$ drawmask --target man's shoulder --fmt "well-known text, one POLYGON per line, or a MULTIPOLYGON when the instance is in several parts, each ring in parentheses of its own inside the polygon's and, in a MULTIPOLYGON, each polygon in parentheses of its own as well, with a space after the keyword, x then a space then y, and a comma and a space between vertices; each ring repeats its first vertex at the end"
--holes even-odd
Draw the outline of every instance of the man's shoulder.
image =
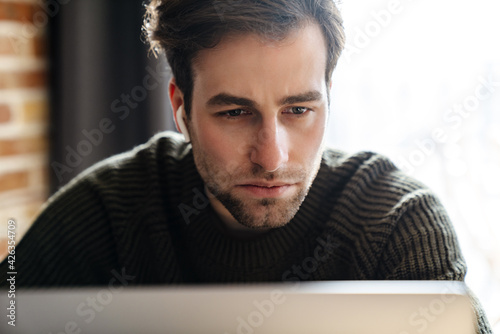
POLYGON ((447 268, 414 268, 418 262, 415 258, 424 252, 431 253, 438 257, 454 250, 436 250, 435 240, 444 240, 442 244, 455 245, 456 241, 452 225, 441 202, 430 188, 401 171, 388 157, 371 152, 362 152, 351 154, 328 149, 323 157, 322 171, 323 179, 318 183, 330 185, 331 208, 329 218, 326 223, 329 233, 337 236, 349 256, 354 256, 361 278, 395 278, 402 279, 406 277, 433 279, 437 277, 460 277, 461 263, 457 264, 457 271, 451 271, 447 268), (405 255, 413 257, 405 259, 405 255), (397 257, 402 254, 402 258, 397 257))
POLYGON ((84 172, 82 176, 93 173, 98 173, 104 170, 117 170, 129 168, 139 164, 143 166, 156 163, 160 160, 173 161, 179 161, 185 158, 191 151, 189 143, 185 142, 183 136, 177 133, 169 131, 165 131, 157 134, 152 137, 145 143, 137 146, 131 150, 108 158, 96 164, 84 172))
POLYGON ((381 221, 395 221, 404 212, 413 207, 428 203, 431 207, 442 209, 442 205, 434 192, 425 184, 400 170, 388 157, 377 153, 365 151, 354 153, 347 153, 339 150, 327 149, 323 155, 321 179, 320 183, 327 184, 336 189, 337 206, 342 210, 350 213, 361 220, 363 225, 377 224, 381 221))
POLYGON ((323 154, 322 167, 332 175, 336 175, 345 180, 355 183, 358 187, 377 186, 386 186, 390 184, 396 186, 402 190, 413 191, 420 189, 429 189, 424 184, 411 176, 403 172, 391 159, 384 155, 369 151, 363 151, 351 153, 331 148, 327 148, 323 154))
POLYGON ((125 200, 129 199, 131 203, 137 203, 151 195, 161 187, 160 183, 163 177, 172 171, 179 169, 184 160, 189 160, 191 149, 190 144, 185 142, 182 136, 176 133, 167 131, 153 136, 149 141, 126 152, 105 159, 93 165, 78 175, 48 200, 47 205, 57 200, 67 201, 70 193, 73 198, 77 193, 79 198, 86 198, 91 195, 99 197, 103 202, 125 200))
POLYGON ((369 151, 348 152, 328 147, 324 150, 322 163, 330 168, 335 169, 340 168, 348 170, 356 171, 360 169, 368 170, 372 170, 380 172, 385 172, 397 170, 397 168, 393 162, 387 157, 381 154, 369 151))
POLYGON ((97 182, 104 181, 109 178, 118 177, 126 177, 129 181, 133 181, 133 177, 142 174, 152 176, 152 172, 156 169, 159 163, 173 163, 184 160, 190 153, 190 144, 186 143, 181 135, 170 131, 166 131, 157 134, 149 139, 146 143, 137 146, 129 151, 109 157, 95 164, 84 171, 74 178, 68 185, 83 181, 84 180, 97 182))

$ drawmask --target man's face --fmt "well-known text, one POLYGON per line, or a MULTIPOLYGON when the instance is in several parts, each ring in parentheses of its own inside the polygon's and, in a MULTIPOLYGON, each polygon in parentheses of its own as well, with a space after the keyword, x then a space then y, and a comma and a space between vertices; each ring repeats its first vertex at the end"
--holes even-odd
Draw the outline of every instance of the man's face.
POLYGON ((191 116, 188 125, 196 165, 212 197, 212 206, 226 209, 242 225, 255 228, 281 227, 293 218, 307 194, 319 168, 321 160, 322 146, 328 110, 327 85, 325 81, 326 49, 324 38, 318 26, 312 24, 290 33, 288 37, 278 42, 267 41, 252 33, 227 37, 215 48, 201 51, 193 64, 194 80, 191 116))

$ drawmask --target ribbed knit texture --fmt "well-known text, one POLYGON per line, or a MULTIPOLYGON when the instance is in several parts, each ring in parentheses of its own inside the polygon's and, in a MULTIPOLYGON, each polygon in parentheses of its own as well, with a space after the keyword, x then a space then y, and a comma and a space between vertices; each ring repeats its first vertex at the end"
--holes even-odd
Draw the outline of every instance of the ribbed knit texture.
MULTIPOLYGON (((251 239, 237 239, 228 234, 204 196, 204 185, 194 165, 191 147, 177 135, 166 132, 158 135, 132 151, 103 161, 79 176, 50 199, 41 214, 16 248, 17 287, 48 286, 107 285, 113 277, 114 270, 136 277, 131 284, 164 284, 328 280, 463 280, 466 268, 453 228, 440 202, 425 186, 402 174, 387 158, 366 152, 350 156, 330 149, 324 153, 321 167, 308 195, 296 216, 285 226, 251 239)), ((480 306, 475 304, 480 333, 492 333, 480 306)), ((1 285, 6 286, 7 261, 0 265, 1 285)))

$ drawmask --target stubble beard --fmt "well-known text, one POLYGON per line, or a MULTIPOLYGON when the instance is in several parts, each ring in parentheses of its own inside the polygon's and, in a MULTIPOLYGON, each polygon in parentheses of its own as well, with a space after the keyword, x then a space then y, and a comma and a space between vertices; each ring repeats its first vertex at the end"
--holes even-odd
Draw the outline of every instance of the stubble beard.
POLYGON ((210 191, 226 208, 237 221, 243 226, 256 229, 273 228, 281 227, 287 224, 297 213, 308 192, 309 188, 301 188, 294 197, 287 199, 264 198, 262 199, 251 199, 243 200, 235 196, 229 192, 222 191, 213 185, 207 184, 207 187, 210 191), (254 210, 255 206, 258 209, 254 210))
POLYGON ((266 172, 259 166, 253 166, 249 172, 235 172, 229 171, 223 167, 219 168, 216 163, 199 153, 193 148, 195 163, 208 191, 222 204, 241 225, 254 229, 275 228, 282 227, 293 219, 307 195, 320 167, 321 153, 319 153, 314 162, 305 170, 303 166, 275 172, 266 172), (250 175, 254 179, 258 179, 270 181, 295 180, 298 188, 295 194, 287 198, 266 198, 260 199, 242 198, 231 192, 231 185, 237 184, 236 180, 247 180, 250 175))

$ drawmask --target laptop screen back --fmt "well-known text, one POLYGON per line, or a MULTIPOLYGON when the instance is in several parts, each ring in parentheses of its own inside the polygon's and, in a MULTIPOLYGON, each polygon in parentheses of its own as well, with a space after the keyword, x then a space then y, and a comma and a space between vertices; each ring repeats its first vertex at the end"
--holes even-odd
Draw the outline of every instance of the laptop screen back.
MULTIPOLYGON (((77 289, 21 290, 16 292, 15 327, 8 324, 9 318, 0 322, 0 333, 41 333, 45 334, 76 333, 150 333, 208 333, 226 334, 281 333, 292 334, 296 333, 391 334, 469 334, 474 333, 472 308, 463 283, 444 281, 353 281, 339 282, 304 282, 293 284, 235 285, 114 288, 108 287, 77 289)), ((0 298, 5 313, 9 303, 5 292, 0 298)))

